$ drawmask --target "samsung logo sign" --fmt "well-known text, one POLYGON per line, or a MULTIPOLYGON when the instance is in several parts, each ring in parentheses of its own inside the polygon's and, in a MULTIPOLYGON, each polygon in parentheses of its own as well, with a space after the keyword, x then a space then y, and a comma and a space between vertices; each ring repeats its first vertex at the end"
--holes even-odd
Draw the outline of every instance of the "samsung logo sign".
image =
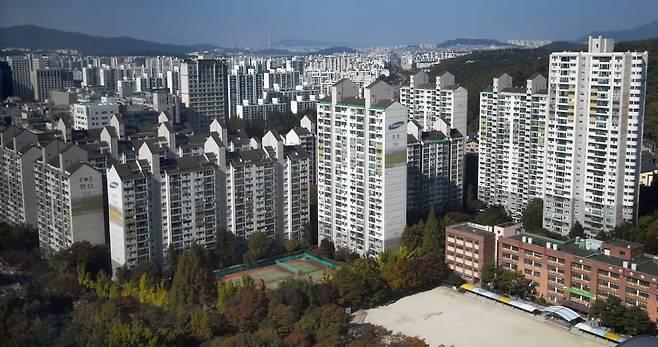
POLYGON ((109 184, 110 188, 117 188, 119 185, 119 183, 117 182, 112 182, 109 184))
POLYGON ((404 125, 406 123, 403 121, 398 121, 388 126, 389 131, 390 130, 393 130, 398 128, 404 125))

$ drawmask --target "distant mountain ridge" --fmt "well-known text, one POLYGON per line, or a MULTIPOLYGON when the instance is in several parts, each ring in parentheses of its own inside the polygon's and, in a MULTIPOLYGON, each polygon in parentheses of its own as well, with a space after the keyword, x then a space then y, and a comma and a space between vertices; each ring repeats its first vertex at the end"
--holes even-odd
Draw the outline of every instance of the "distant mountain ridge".
POLYGON ((602 36, 612 38, 618 41, 634 41, 650 39, 658 37, 658 20, 632 28, 626 30, 610 31, 605 31, 599 30, 583 36, 577 40, 581 42, 588 40, 588 36, 602 36))
POLYGON ((20 25, 10 27, 0 28, 0 48, 51 49, 73 49, 83 54, 96 55, 117 55, 144 54, 148 53, 181 55, 196 51, 213 50, 221 47, 207 44, 187 45, 181 45, 165 44, 128 37, 104 37, 40 27, 32 25, 20 25))
POLYGON ((307 39, 282 39, 273 43, 273 47, 312 47, 316 48, 321 47, 321 48, 328 47, 336 47, 345 46, 349 47, 355 45, 348 43, 344 42, 332 41, 326 41, 307 39))
POLYGON ((467 45, 473 46, 474 45, 489 45, 504 46, 517 47, 514 45, 510 44, 493 39, 482 39, 458 38, 456 39, 448 40, 440 44, 439 43, 439 47, 444 48, 462 45, 462 46, 467 45))

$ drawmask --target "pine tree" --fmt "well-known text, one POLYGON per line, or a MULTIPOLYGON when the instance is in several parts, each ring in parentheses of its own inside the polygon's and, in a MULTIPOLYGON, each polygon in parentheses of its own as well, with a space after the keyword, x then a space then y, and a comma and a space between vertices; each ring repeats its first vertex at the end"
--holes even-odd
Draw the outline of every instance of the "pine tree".
POLYGON ((440 224, 437 217, 434 209, 432 208, 429 213, 428 217, 423 229, 422 244, 422 251, 425 256, 430 256, 443 257, 443 247, 441 244, 441 237, 440 224))
POLYGON ((212 269, 210 265, 203 249, 196 244, 181 254, 176 269, 176 273, 169 293, 170 297, 170 303, 175 306, 189 306, 206 304, 216 300, 214 280, 212 269))

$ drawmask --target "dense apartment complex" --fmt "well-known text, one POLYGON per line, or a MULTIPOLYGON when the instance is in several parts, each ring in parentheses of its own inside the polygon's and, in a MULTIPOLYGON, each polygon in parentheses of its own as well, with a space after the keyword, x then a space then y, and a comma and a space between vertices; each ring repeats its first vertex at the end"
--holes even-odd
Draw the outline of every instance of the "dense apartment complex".
POLYGON ((323 99, 318 104, 317 122, 318 160, 318 240, 329 239, 338 247, 346 247, 363 255, 375 255, 387 249, 397 249, 406 221, 407 155, 407 108, 393 100, 394 94, 393 88, 381 81, 373 82, 363 90, 363 97, 359 97, 359 86, 346 78, 333 84, 330 98, 323 99))
POLYGON ((435 83, 430 83, 428 74, 424 71, 420 71, 410 77, 410 85, 400 87, 400 103, 408 107, 409 119, 417 121, 422 127, 423 132, 435 129, 435 123, 440 119, 447 123, 449 127, 457 130, 464 136, 466 136, 467 128, 467 103, 468 93, 466 89, 455 84, 455 76, 448 72, 441 73, 437 76, 435 83))
POLYGON ((503 74, 493 79, 493 86, 480 94, 480 124, 478 198, 489 205, 502 205, 515 219, 520 217, 529 200, 543 197, 544 147, 544 127, 548 101, 546 93, 546 78, 539 74, 531 76, 524 87, 512 87, 512 77, 507 74, 503 74))
POLYGON ((560 241, 532 234, 522 233, 509 237, 503 237, 498 239, 498 265, 503 268, 519 271, 535 282, 538 294, 550 303, 557 303, 585 312, 594 300, 615 296, 628 305, 635 305, 646 309, 650 317, 655 321, 658 317, 658 259, 654 256, 645 254, 641 244, 620 240, 613 240, 604 242, 593 239, 574 239, 566 241, 560 241))
POLYGON ((571 52, 553 53, 550 57, 548 89, 549 108, 546 120, 544 220, 544 228, 565 234, 577 220, 589 235, 593 235, 602 230, 607 231, 624 221, 636 221, 639 192, 639 181, 648 57, 647 52, 614 52, 614 40, 589 37, 589 52, 571 52))

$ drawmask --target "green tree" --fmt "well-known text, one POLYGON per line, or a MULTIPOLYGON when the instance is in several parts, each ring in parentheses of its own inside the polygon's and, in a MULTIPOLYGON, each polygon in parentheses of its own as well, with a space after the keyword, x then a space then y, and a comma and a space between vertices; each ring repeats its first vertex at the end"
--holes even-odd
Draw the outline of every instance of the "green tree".
POLYGON ((333 242, 327 239, 322 239, 319 246, 315 251, 319 256, 330 259, 335 259, 335 248, 333 242))
POLYGON ((175 274, 178 262, 178 252, 173 245, 173 243, 170 243, 166 253, 166 256, 164 264, 164 273, 167 280, 171 280, 175 274))
POLYGON ((647 311, 634 305, 626 308, 623 314, 623 329, 624 333, 633 336, 645 334, 655 336, 657 332, 656 329, 656 323, 652 321, 648 315, 647 311))
POLYGON ((432 208, 429 212, 427 220, 423 227, 422 244, 422 251, 425 256, 431 256, 438 257, 443 259, 443 246, 441 243, 441 227, 438 220, 434 209, 432 208))
POLYGON ((529 201, 525 209, 522 214, 521 221, 524 229, 529 232, 534 232, 542 228, 543 218, 543 199, 536 198, 529 201))
POLYGON ((401 238, 401 244, 411 250, 421 247, 423 240, 423 234, 424 224, 421 220, 421 222, 414 224, 410 225, 406 225, 401 238))
POLYGON ((484 265, 482 272, 480 282, 481 286, 485 289, 490 290, 494 290, 494 281, 496 277, 496 273, 497 269, 495 262, 491 261, 484 265))
POLYGON ((657 219, 648 224, 646 228, 646 234, 644 244, 644 248, 645 252, 652 254, 658 254, 658 217, 657 219))
POLYGON ((112 273, 109 252, 106 246, 102 245, 93 245, 86 241, 81 242, 77 242, 67 249, 62 250, 53 255, 51 262, 54 268, 58 269, 60 272, 75 273, 80 265, 83 265, 89 274, 91 279, 95 279, 98 274, 103 271, 107 274, 112 273))
POLYGON ((582 237, 580 238, 586 237, 586 235, 584 229, 582 225, 579 221, 576 221, 570 230, 569 234, 568 235, 569 239, 572 239, 578 237, 582 237))
POLYGON ((354 308, 369 307, 383 302, 389 298, 391 293, 387 283, 383 277, 377 264, 374 260, 362 258, 356 260, 349 266, 343 267, 334 273, 334 284, 339 292, 341 303, 350 305, 354 308))
POLYGON ((286 254, 291 254, 302 249, 303 247, 299 240, 292 239, 288 239, 283 241, 283 246, 285 250, 286 254))
POLYGON ((511 221, 511 219, 502 206, 493 206, 486 209, 475 217, 474 222, 480 224, 487 225, 491 225, 491 226, 511 221))
POLYGON ((118 268, 116 272, 117 279, 119 283, 124 283, 130 281, 134 282, 138 282, 141 278, 143 274, 145 274, 150 285, 155 285, 159 283, 162 278, 162 274, 160 268, 156 262, 148 260, 150 261, 142 261, 132 268, 125 266, 118 268))
POLYGON ((494 277, 493 284, 494 291, 508 295, 508 296, 517 297, 527 300, 533 300, 536 296, 536 291, 535 284, 531 279, 526 278, 521 272, 504 269, 497 269, 494 277))
POLYGON ((265 233, 258 231, 253 233, 249 236, 248 243, 249 258, 254 262, 263 259, 271 255, 272 241, 265 233))
POLYGON ((242 261, 241 256, 241 250, 240 239, 234 234, 223 228, 218 228, 216 232, 215 241, 213 249, 213 262, 216 268, 221 268, 231 266, 239 263, 242 261))
POLYGON ((596 300, 593 304, 590 311, 590 316, 600 320, 601 325, 609 328, 619 333, 623 333, 625 328, 624 325, 624 314, 626 309, 620 299, 615 296, 611 296, 603 300, 596 300))
POLYGON ((216 300, 214 279, 213 272, 203 248, 195 244, 180 255, 176 271, 169 294, 171 303, 175 306, 196 306, 210 303, 216 300))
POLYGON ((241 286, 233 281, 219 281, 218 284, 218 288, 217 290, 218 294, 217 309, 221 312, 225 311, 228 300, 239 292, 241 288, 241 286))

